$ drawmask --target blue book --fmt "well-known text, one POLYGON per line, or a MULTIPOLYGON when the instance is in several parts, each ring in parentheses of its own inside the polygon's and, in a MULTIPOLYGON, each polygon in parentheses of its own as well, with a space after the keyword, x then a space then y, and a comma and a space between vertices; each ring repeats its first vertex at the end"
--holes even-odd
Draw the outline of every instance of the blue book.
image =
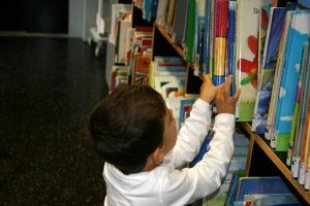
POLYGON ((144 5, 143 12, 143 19, 148 20, 150 21, 151 17, 151 5, 152 7, 151 3, 152 4, 151 0, 144 0, 144 4, 142 5, 144 5))
POLYGON ((158 1, 160 0, 152 0, 151 3, 151 12, 150 10, 151 14, 150 17, 152 17, 148 20, 152 21, 151 20, 156 18, 157 11, 158 5, 158 1))
POLYGON ((210 48, 210 40, 211 22, 211 13, 212 15, 211 8, 211 0, 206 0, 205 5, 205 19, 204 23, 205 23, 204 27, 204 31, 203 48, 203 65, 204 73, 209 74, 210 72, 209 68, 210 66, 209 59, 210 61, 210 54, 209 56, 210 48))
POLYGON ((241 177, 245 177, 245 171, 241 171, 243 170, 239 171, 234 171, 233 173, 232 180, 231 180, 229 189, 226 197, 224 206, 234 206, 234 202, 236 201, 237 195, 238 190, 239 180, 241 177))
POLYGON ((241 177, 239 181, 239 186, 236 200, 238 201, 242 201, 244 200, 244 196, 248 194, 286 194, 291 193, 290 189, 288 187, 282 179, 278 176, 273 176, 275 177, 241 177))
POLYGON ((308 0, 299 0, 297 1, 300 7, 302 8, 306 8, 310 9, 310 1, 308 0))
POLYGON ((280 86, 280 90, 277 107, 275 121, 276 151, 287 151, 288 149, 290 133, 292 125, 293 116, 294 112, 294 107, 296 98, 298 83, 300 67, 300 63, 302 58, 302 52, 304 43, 308 41, 310 29, 310 10, 295 10, 293 12, 292 21, 290 26, 285 54, 283 71, 280 86))
MULTIPOLYGON (((229 0, 228 13, 228 27, 227 40, 228 38, 227 47, 227 75, 235 75, 235 64, 234 66, 235 60, 235 29, 236 9, 236 1, 229 0)), ((233 81, 233 83, 231 87, 231 94, 234 94, 235 92, 235 81, 233 81)))
POLYGON ((289 194, 253 194, 245 195, 245 202, 251 204, 249 205, 262 206, 302 206, 302 203, 291 193, 287 193, 289 194))
POLYGON ((282 7, 274 7, 271 9, 271 13, 268 28, 263 58, 262 68, 258 91, 256 98, 255 106, 254 111, 252 123, 252 130, 257 134, 264 134, 268 131, 266 125, 269 106, 272 90, 274 75, 276 67, 279 48, 281 36, 282 29, 285 21, 286 12, 286 8, 282 7))

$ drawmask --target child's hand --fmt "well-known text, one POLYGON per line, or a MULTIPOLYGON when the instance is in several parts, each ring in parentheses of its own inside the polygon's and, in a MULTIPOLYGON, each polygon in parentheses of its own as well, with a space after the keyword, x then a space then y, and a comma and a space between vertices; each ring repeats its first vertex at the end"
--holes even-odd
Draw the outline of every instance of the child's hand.
POLYGON ((229 76, 226 80, 220 87, 216 96, 215 101, 216 106, 218 114, 223 113, 228 113, 235 114, 236 103, 237 103, 241 91, 240 88, 236 90, 235 94, 231 97, 229 94, 230 87, 232 83, 232 76, 229 76))
POLYGON ((218 93, 219 87, 214 86, 210 77, 210 75, 204 75, 203 78, 203 83, 200 88, 200 98, 205 101, 209 103, 211 103, 214 99, 217 93, 218 93))

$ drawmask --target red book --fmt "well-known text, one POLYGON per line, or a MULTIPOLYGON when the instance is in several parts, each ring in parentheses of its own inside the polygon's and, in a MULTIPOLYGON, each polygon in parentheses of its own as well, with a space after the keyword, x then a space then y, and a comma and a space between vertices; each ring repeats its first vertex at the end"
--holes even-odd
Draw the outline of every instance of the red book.
POLYGON ((228 19, 227 21, 228 11, 228 0, 216 0, 215 4, 216 12, 216 31, 215 33, 216 37, 226 37, 227 35, 227 25, 228 19))

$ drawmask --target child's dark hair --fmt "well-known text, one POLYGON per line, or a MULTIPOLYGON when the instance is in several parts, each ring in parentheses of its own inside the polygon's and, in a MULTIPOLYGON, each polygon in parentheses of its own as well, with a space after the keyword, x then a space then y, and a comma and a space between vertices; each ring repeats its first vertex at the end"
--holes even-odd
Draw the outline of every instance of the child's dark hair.
POLYGON ((112 93, 97 104, 91 114, 89 122, 89 131, 94 141, 95 147, 99 155, 106 161, 112 164, 126 174, 140 172, 143 168, 149 155, 163 142, 164 122, 164 117, 166 113, 166 108, 165 103, 161 95, 150 87, 146 86, 132 85, 123 85, 116 88, 112 93))

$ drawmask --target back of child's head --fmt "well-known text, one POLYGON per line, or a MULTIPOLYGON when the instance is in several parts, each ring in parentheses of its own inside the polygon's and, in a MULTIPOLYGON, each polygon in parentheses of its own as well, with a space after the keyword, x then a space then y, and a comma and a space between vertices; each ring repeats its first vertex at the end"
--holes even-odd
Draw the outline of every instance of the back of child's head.
POLYGON ((141 171, 145 165, 148 156, 158 147, 162 144, 164 128, 164 118, 166 111, 166 107, 164 101, 159 93, 147 86, 131 85, 124 85, 116 88, 112 93, 97 104, 91 114, 89 122, 89 131, 94 141, 97 152, 104 160, 112 164, 125 174, 134 173, 141 171))

